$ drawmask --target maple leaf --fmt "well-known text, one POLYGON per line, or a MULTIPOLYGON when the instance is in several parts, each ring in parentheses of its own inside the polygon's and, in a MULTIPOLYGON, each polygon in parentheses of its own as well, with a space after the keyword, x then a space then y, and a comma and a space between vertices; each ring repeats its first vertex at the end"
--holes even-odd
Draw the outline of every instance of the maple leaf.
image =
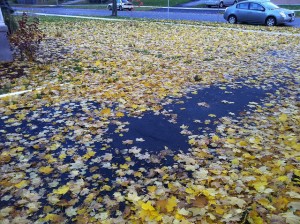
POLYGON ((207 205, 208 205, 208 198, 207 200, 206 196, 198 196, 196 197, 194 198, 196 199, 191 200, 191 203, 193 207, 203 208, 204 207, 207 205))
POLYGON ((111 113, 111 109, 109 108, 104 108, 100 111, 100 115, 105 116, 109 116, 111 113))
POLYGON ((117 112, 116 115, 118 117, 124 117, 125 116, 124 113, 120 112, 117 112))
POLYGON ((141 202, 141 205, 142 209, 146 210, 147 211, 154 211, 155 209, 152 205, 150 201, 148 201, 145 203, 141 202))
POLYGON ((59 188, 54 190, 53 193, 58 194, 59 194, 63 195, 67 193, 70 189, 68 185, 66 185, 59 187, 59 188))
POLYGON ((172 212, 177 206, 177 198, 174 196, 170 197, 172 198, 167 199, 167 201, 165 207, 168 212, 172 212))
POLYGON ((23 180, 18 183, 14 185, 18 188, 22 188, 26 187, 29 183, 29 181, 25 180, 23 180))
POLYGON ((60 215, 48 213, 43 219, 43 220, 47 222, 51 221, 57 223, 61 222, 63 221, 63 217, 60 216, 60 215))
POLYGON ((48 174, 52 173, 53 169, 53 168, 49 166, 44 166, 46 167, 41 167, 39 168, 39 172, 46 174, 48 174))

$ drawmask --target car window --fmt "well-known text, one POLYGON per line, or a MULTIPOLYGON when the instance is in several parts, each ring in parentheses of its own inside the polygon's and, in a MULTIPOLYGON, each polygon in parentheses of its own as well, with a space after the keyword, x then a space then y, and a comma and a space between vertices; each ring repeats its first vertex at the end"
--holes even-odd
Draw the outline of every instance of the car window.
POLYGON ((249 3, 241 3, 237 5, 237 8, 242 9, 248 9, 249 3))
POLYGON ((272 10, 280 8, 276 5, 270 2, 266 2, 268 3, 264 3, 264 6, 269 9, 272 10))
POLYGON ((263 11, 264 11, 264 7, 262 5, 255 3, 250 3, 250 10, 263 11))

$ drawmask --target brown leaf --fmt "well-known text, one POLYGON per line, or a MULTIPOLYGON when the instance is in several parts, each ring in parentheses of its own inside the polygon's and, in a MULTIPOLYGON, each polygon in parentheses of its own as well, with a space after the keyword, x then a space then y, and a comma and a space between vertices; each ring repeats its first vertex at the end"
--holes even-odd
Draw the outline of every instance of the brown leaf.
POLYGON ((123 217, 126 218, 131 214, 131 211, 130 206, 126 206, 123 212, 123 217))
POLYGON ((195 207, 202 208, 206 206, 207 204, 208 206, 208 201, 206 197, 202 195, 199 195, 201 196, 197 196, 194 200, 191 200, 192 206, 195 207))
POLYGON ((166 213, 167 212, 167 208, 166 207, 168 203, 168 201, 166 200, 158 200, 156 203, 156 205, 162 213, 166 213))

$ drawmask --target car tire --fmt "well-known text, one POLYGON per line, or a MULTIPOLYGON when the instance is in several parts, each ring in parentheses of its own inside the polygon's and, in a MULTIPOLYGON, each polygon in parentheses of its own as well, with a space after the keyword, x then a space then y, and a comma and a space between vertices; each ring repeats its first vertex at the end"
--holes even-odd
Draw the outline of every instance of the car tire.
POLYGON ((265 25, 268 26, 275 26, 277 22, 275 17, 271 16, 267 18, 265 22, 265 25))
POLYGON ((109 4, 108 9, 108 10, 112 10, 112 8, 109 4))
POLYGON ((123 10, 122 6, 119 6, 119 10, 122 11, 123 11, 123 10))
POLYGON ((219 4, 219 8, 223 8, 224 7, 224 3, 221 1, 219 4))
POLYGON ((236 24, 237 22, 237 17, 234 15, 230 15, 228 18, 228 23, 232 24, 236 24))
POLYGON ((207 5, 208 8, 211 8, 211 5, 207 5))

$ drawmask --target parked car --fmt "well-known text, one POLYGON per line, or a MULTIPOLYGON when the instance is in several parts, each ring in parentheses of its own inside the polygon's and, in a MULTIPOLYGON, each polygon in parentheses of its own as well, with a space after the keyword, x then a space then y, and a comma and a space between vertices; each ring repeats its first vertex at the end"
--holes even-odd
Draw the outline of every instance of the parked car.
POLYGON ((206 0, 205 3, 206 6, 209 7, 209 8, 213 6, 217 7, 222 8, 226 6, 230 6, 235 4, 240 1, 238 0, 206 0))
MULTIPOLYGON (((126 0, 117 0, 117 9, 121 11, 123 10, 127 10, 131 11, 133 9, 133 5, 132 2, 130 2, 126 0)), ((112 10, 113 6, 113 3, 109 3, 111 4, 108 4, 108 9, 111 10, 112 10)))
POLYGON ((232 24, 239 23, 262 24, 269 26, 273 26, 281 24, 288 22, 291 22, 295 20, 295 12, 291 10, 281 8, 274 4, 268 0, 252 0, 248 1, 244 1, 230 7, 226 8, 224 15, 224 19, 228 21, 228 22, 232 24))

